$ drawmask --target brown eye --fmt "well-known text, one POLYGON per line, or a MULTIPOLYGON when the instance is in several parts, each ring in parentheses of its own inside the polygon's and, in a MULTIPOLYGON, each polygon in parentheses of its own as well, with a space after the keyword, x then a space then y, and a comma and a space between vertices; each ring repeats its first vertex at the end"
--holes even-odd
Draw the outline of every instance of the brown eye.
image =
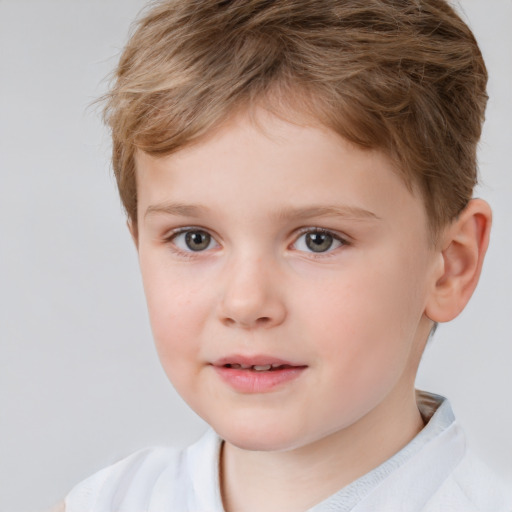
POLYGON ((211 242, 211 236, 207 232, 198 230, 196 231, 187 231, 185 234, 185 243, 188 249, 192 251, 202 251, 208 248, 211 242))
POLYGON ((324 252, 328 250, 333 246, 334 238, 330 233, 314 232, 312 233, 307 233, 305 236, 305 241, 306 245, 311 251, 316 252, 324 252))

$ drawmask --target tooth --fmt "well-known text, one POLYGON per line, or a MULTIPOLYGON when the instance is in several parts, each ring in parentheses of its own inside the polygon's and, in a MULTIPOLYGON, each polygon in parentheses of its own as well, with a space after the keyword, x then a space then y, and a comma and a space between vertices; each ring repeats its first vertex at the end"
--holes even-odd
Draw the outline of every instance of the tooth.
POLYGON ((251 365, 247 365, 242 364, 238 365, 239 366, 243 369, 247 369, 251 368, 251 365))
POLYGON ((270 364, 266 365, 255 365, 251 368, 256 371, 266 371, 271 369, 272 365, 270 364))
POLYGON ((241 367, 241 365, 239 364, 230 364, 230 366, 229 364, 230 368, 235 369, 240 369, 241 367))

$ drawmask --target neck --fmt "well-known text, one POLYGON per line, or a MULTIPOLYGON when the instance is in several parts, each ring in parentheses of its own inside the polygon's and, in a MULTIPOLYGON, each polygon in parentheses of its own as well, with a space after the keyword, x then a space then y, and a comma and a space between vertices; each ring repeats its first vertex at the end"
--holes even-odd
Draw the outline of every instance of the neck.
POLYGON ((424 426, 412 391, 406 396, 389 395, 381 404, 351 426, 323 437, 309 444, 291 450, 278 452, 248 451, 225 442, 222 450, 220 471, 222 495, 226 512, 253 512, 264 510, 268 512, 292 512, 304 511, 322 501, 383 463, 413 439, 424 426))

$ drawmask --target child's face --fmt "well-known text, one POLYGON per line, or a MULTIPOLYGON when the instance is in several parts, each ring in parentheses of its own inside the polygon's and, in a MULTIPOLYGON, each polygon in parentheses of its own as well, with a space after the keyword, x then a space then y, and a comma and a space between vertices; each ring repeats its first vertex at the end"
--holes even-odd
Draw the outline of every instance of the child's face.
POLYGON ((429 242, 427 219, 421 199, 407 189, 383 154, 358 149, 325 128, 297 126, 260 111, 259 127, 241 115, 199 144, 162 159, 138 154, 138 251, 152 327, 162 365, 181 396, 225 439, 247 449, 280 450, 302 446, 358 423, 360 419, 378 410, 400 416, 400 409, 391 410, 404 396, 411 396, 420 355, 431 324, 424 312, 439 261, 429 242), (259 365, 261 371, 232 367, 227 365, 259 365), (270 364, 287 366, 265 371, 270 364))

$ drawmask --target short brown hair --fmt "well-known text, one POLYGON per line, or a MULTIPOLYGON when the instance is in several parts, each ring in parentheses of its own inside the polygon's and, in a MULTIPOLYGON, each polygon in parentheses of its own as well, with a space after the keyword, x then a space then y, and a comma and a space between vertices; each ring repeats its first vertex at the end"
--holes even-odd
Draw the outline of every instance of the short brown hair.
POLYGON ((132 221, 137 222, 137 196, 135 174, 135 154, 138 149, 153 155, 167 155, 192 143, 225 120, 236 110, 262 101, 286 115, 286 110, 307 113, 348 140, 362 147, 382 150, 391 157, 409 187, 417 186, 423 196, 431 227, 436 230, 457 216, 471 198, 477 179, 476 145, 480 137, 487 97, 486 91, 487 73, 479 48, 471 31, 445 0, 168 0, 151 4, 137 25, 122 54, 110 92, 106 97, 105 118, 113 133, 113 166, 123 204, 132 221))

